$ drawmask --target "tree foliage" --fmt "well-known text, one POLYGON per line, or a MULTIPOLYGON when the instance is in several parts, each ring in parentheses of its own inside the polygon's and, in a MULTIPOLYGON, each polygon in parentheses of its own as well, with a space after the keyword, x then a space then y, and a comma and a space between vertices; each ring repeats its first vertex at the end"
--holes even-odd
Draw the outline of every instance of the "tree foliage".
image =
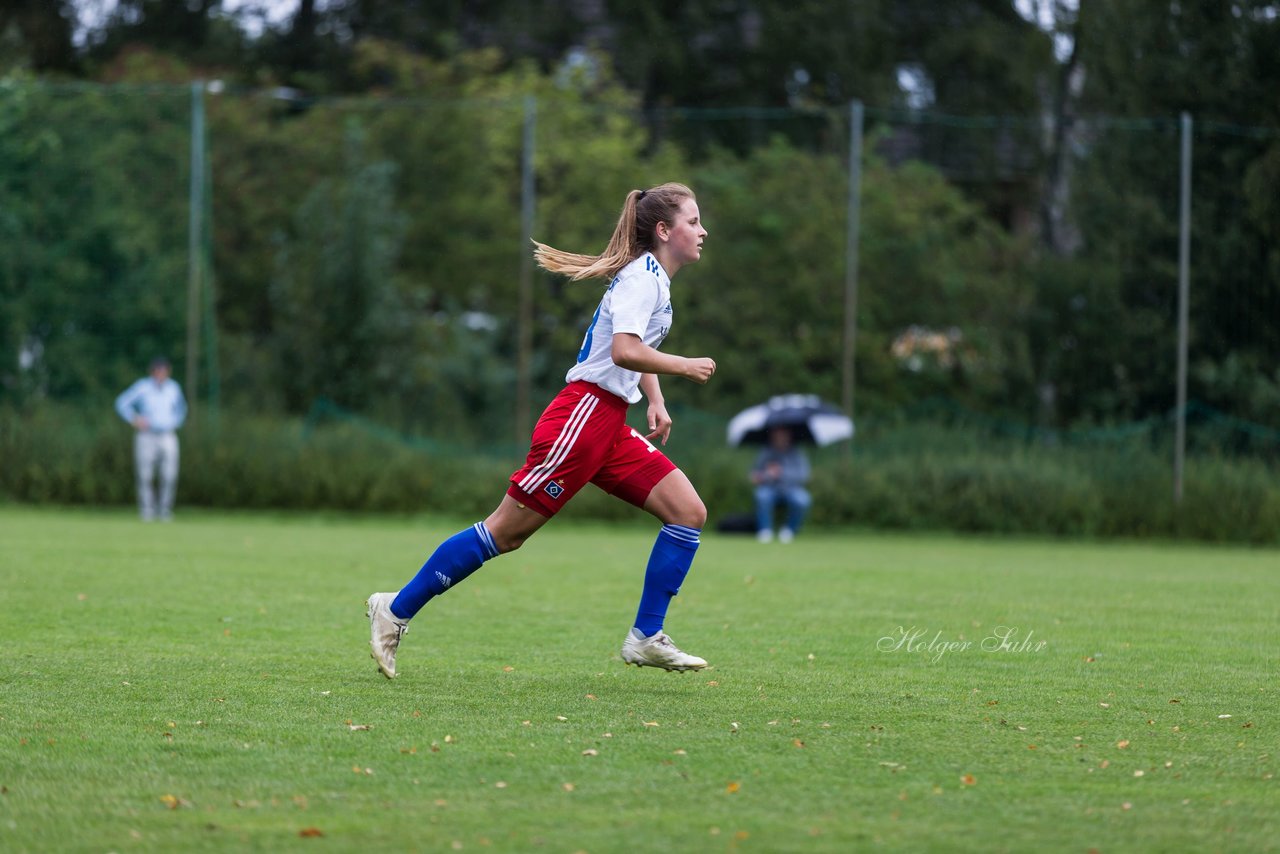
MULTIPOLYGON (((1280 421, 1280 325, 1259 320, 1280 311, 1280 101, 1280 23, 1263 0, 1220 6, 1135 0, 1031 4, 1057 12, 1056 32, 1046 32, 999 0, 790 2, 626 3, 494 0, 484 3, 303 2, 285 19, 265 18, 265 5, 121 0, 103 21, 77 20, 80 3, 9 4, 0 19, 0 293, 0 394, 11 400, 110 394, 157 351, 176 355, 184 334, 190 79, 218 80, 204 95, 209 131, 218 354, 228 403, 301 413, 319 396, 410 423, 432 412, 432 429, 505 437, 514 380, 516 286, 528 247, 520 244, 523 124, 535 121, 536 238, 571 251, 598 252, 627 190, 673 179, 696 187, 709 229, 707 261, 680 275, 676 348, 722 359, 718 382, 698 395, 699 405, 724 412, 782 389, 838 396, 847 204, 847 100, 862 97, 878 115, 864 164, 858 366, 860 406, 885 413, 932 394, 1054 425, 1114 422, 1166 412, 1172 403, 1178 242, 1178 112, 1194 115, 1192 396, 1261 422, 1280 421), (56 75, 113 83, 112 88, 47 82, 56 75), (1054 56, 1055 35, 1071 39, 1070 55, 1054 56)), ((599 298, 599 287, 535 273, 535 385, 553 390, 599 298)))

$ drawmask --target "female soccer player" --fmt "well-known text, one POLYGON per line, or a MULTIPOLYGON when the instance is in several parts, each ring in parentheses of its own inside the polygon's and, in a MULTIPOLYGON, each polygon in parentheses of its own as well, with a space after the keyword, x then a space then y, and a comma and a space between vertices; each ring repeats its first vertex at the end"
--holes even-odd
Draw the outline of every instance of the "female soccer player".
POLYGON ((650 440, 667 441, 672 425, 657 376, 680 376, 704 385, 717 370, 714 360, 665 354, 657 349, 671 327, 670 279, 685 265, 698 261, 706 234, 693 192, 683 185, 672 183, 628 194, 613 235, 600 256, 570 254, 536 242, 535 257, 540 267, 576 280, 597 277, 610 281, 566 379, 567 385, 539 417, 524 466, 514 473, 499 506, 486 518, 443 542, 409 583, 397 593, 374 593, 367 601, 373 657, 384 676, 394 679, 396 651, 410 619, 429 601, 465 579, 489 559, 517 549, 588 483, 651 513, 663 523, 649 559, 635 624, 624 640, 621 655, 626 663, 681 671, 702 669, 708 662, 680 650, 662 630, 670 599, 678 592, 696 552, 707 510, 690 481, 650 440), (640 400, 647 397, 647 436, 626 426, 626 407, 640 400))

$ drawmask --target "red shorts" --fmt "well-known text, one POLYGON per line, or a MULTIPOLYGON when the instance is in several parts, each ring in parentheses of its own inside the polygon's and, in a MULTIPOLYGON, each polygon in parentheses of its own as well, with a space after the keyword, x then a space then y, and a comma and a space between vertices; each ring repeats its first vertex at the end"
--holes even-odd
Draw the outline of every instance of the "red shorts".
POLYGON ((591 383, 576 381, 565 387, 542 413, 533 431, 530 450, 524 466, 511 476, 507 495, 545 516, 552 517, 587 483, 593 483, 604 491, 642 508, 653 487, 677 467, 640 433, 626 424, 627 402, 591 383))

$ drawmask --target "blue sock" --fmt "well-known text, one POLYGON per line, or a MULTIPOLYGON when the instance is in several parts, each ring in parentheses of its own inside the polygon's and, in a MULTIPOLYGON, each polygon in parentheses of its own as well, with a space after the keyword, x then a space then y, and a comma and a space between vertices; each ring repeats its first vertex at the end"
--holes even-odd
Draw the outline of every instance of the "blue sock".
POLYGON ((700 529, 670 524, 663 526, 658 535, 647 566, 643 590, 634 626, 647 637, 652 636, 662 630, 670 601, 679 591, 681 585, 688 572, 699 545, 700 529))
POLYGON ((499 554, 491 534, 481 521, 447 539, 439 546, 415 576, 398 594, 389 608, 400 619, 410 619, 432 598, 443 593, 469 576, 485 562, 499 554))

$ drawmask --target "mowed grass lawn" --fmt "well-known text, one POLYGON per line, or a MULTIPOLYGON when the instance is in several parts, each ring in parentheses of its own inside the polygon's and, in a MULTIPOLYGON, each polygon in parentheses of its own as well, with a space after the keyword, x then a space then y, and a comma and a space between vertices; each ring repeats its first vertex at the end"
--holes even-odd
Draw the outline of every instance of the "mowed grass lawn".
POLYGON ((666 626, 678 643, 710 660, 713 669, 685 675, 624 667, 616 652, 632 618, 655 525, 611 526, 564 518, 426 608, 403 640, 396 681, 382 679, 368 655, 364 596, 402 583, 439 540, 475 520, 232 515, 185 511, 173 525, 141 525, 129 512, 0 508, 0 851, 589 851, 1268 851, 1280 846, 1276 716, 1280 650, 1280 552, 1180 544, 1084 543, 810 531, 786 547, 709 533, 666 626))

